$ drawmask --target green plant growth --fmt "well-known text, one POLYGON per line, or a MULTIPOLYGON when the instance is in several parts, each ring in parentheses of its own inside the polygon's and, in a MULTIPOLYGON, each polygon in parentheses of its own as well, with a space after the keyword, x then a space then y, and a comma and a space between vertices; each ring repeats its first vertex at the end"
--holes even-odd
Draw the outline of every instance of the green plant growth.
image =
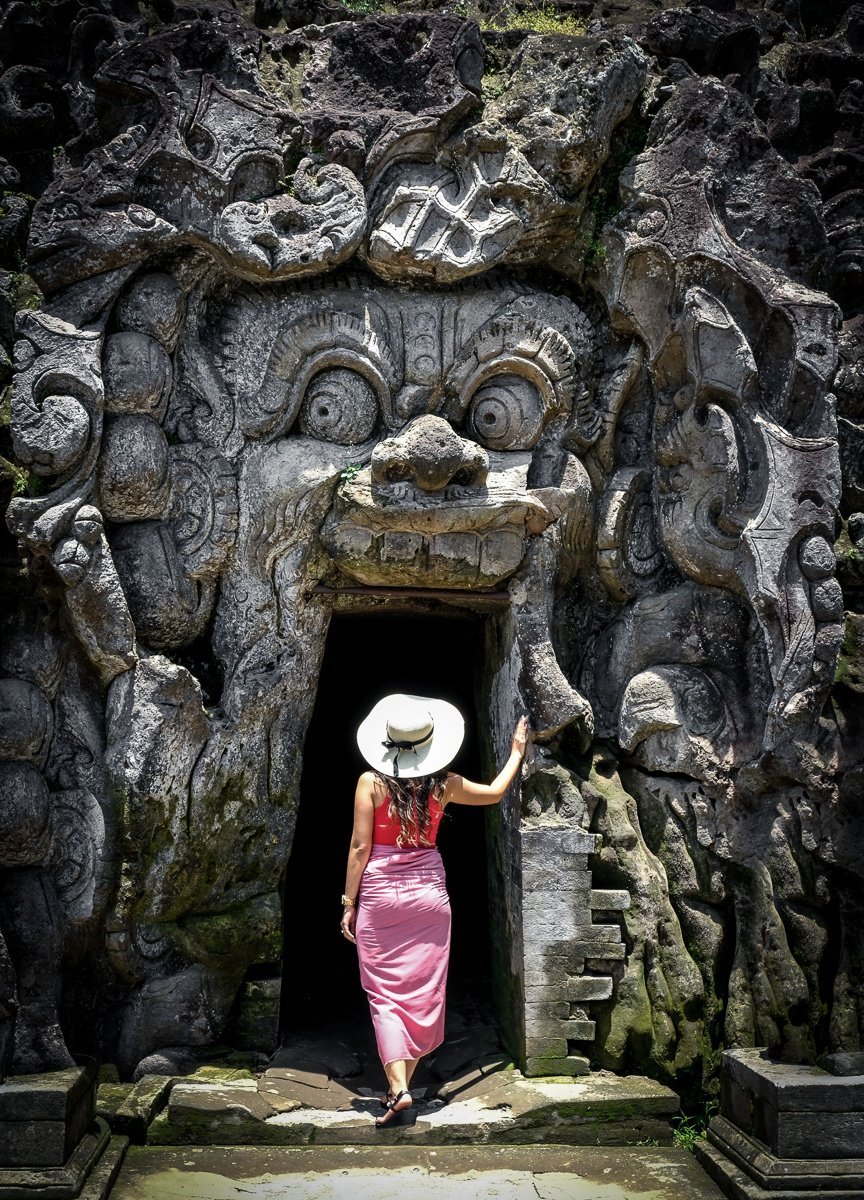
POLYGON ((648 138, 649 123, 637 102, 631 117, 616 131, 611 144, 609 157, 589 197, 588 208, 590 223, 585 240, 585 266, 587 271, 596 266, 607 256, 602 237, 603 227, 611 222, 621 208, 618 179, 625 166, 644 149, 648 138))
POLYGON ((847 614, 844 623, 844 634, 842 646, 839 654, 833 682, 835 684, 851 683, 857 673, 855 669, 859 660, 858 632, 856 623, 852 617, 847 614))
POLYGON ((344 8, 353 13, 360 15, 370 15, 381 11, 383 6, 380 0, 340 0, 344 8))
POLYGON ((535 3, 521 9, 509 6, 490 18, 469 11, 469 6, 465 4, 457 4, 456 9, 461 15, 474 17, 483 31, 526 30, 543 35, 583 36, 586 32, 588 23, 569 14, 559 12, 552 3, 535 3))
POLYGON ((708 1126, 711 1119, 715 1114, 718 1106, 715 1102, 706 1104, 701 1114, 687 1115, 683 1113, 679 1116, 673 1119, 673 1143, 676 1147, 692 1152, 696 1143, 706 1138, 708 1126))
POLYGON ((7 294, 9 303, 14 312, 22 309, 37 310, 42 306, 43 296, 40 289, 30 275, 23 271, 18 271, 6 277, 7 281, 4 286, 7 294))
POLYGON ((38 494, 44 483, 39 476, 15 463, 11 457, 12 447, 9 428, 11 417, 11 400, 12 388, 9 384, 0 395, 0 477, 5 489, 11 481, 11 493, 13 497, 28 494, 38 494))
POLYGON ((342 471, 339 478, 345 482, 352 482, 356 476, 363 468, 363 463, 349 463, 342 471))

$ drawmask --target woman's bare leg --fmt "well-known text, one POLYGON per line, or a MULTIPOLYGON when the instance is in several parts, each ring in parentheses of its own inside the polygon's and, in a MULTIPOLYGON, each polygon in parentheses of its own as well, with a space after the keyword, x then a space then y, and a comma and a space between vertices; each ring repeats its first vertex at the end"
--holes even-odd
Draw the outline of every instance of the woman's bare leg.
POLYGON ((386 1125, 396 1113, 411 1107, 412 1101, 408 1088, 407 1065, 412 1063, 416 1060, 395 1060, 384 1065, 385 1072, 387 1076, 390 1102, 395 1106, 376 1121, 376 1125, 381 1126, 386 1125), (393 1100, 403 1092, 407 1094, 400 1096, 398 1103, 393 1100))
POLYGON ((410 1088, 411 1080, 420 1060, 419 1056, 418 1058, 406 1060, 405 1067, 406 1065, 406 1087, 410 1088))
POLYGON ((395 1095, 402 1091, 407 1091, 408 1085, 406 1067, 411 1060, 395 1060, 389 1063, 384 1067, 388 1082, 388 1088, 391 1095, 395 1095))

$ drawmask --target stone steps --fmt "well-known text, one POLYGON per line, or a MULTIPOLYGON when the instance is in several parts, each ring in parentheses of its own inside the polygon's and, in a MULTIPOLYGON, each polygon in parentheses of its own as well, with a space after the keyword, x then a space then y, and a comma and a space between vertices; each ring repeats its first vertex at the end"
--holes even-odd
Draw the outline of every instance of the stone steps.
POLYGON ((376 1095, 367 1088, 352 1088, 349 1080, 334 1081, 313 1072, 283 1068, 267 1071, 257 1078, 225 1080, 190 1078, 174 1081, 164 1109, 150 1123, 146 1138, 149 1145, 240 1145, 268 1146, 407 1144, 414 1145, 504 1145, 549 1143, 592 1146, 649 1144, 664 1145, 671 1143, 671 1119, 679 1112, 679 1099, 671 1090, 651 1080, 599 1072, 576 1080, 527 1079, 510 1065, 499 1060, 473 1066, 440 1087, 433 1098, 418 1088, 414 1107, 400 1125, 378 1132, 373 1119, 382 1112, 376 1095))

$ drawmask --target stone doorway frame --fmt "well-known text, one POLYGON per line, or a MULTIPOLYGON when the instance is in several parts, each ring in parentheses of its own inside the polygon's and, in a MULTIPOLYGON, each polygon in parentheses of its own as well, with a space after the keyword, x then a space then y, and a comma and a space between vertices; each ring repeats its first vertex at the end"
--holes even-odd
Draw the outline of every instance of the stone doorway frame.
MULTIPOLYGON (((614 986, 608 967, 626 955, 618 924, 594 924, 593 913, 617 913, 629 907, 629 894, 593 889, 589 857, 600 849, 601 836, 553 816, 536 822, 526 817, 522 801, 523 780, 565 773, 544 751, 530 756, 522 774, 487 821, 486 838, 488 873, 492 996, 502 1042, 526 1075, 577 1075, 589 1073, 589 1060, 579 1049, 594 1038, 595 1026, 586 1005, 610 1001, 614 986)), ((515 614, 509 594, 408 588, 330 587, 319 585, 315 592, 328 598, 332 613, 387 613, 484 616, 482 697, 475 697, 483 774, 491 776, 506 757, 516 718, 531 707, 522 690, 523 674, 515 614)))

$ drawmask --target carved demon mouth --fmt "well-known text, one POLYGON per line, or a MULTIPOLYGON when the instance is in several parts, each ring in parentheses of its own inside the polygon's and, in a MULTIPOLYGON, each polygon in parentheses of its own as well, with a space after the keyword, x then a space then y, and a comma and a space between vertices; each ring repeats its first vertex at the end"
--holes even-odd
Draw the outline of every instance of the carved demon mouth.
POLYGON ((332 510, 322 530, 322 542, 336 565, 351 577, 368 586, 406 585, 433 588, 475 589, 492 587, 513 575, 523 560, 527 538, 544 530, 553 518, 541 499, 517 484, 527 467, 527 461, 500 473, 493 472, 482 490, 453 486, 433 495, 405 482, 376 486, 368 468, 340 488, 332 510))

